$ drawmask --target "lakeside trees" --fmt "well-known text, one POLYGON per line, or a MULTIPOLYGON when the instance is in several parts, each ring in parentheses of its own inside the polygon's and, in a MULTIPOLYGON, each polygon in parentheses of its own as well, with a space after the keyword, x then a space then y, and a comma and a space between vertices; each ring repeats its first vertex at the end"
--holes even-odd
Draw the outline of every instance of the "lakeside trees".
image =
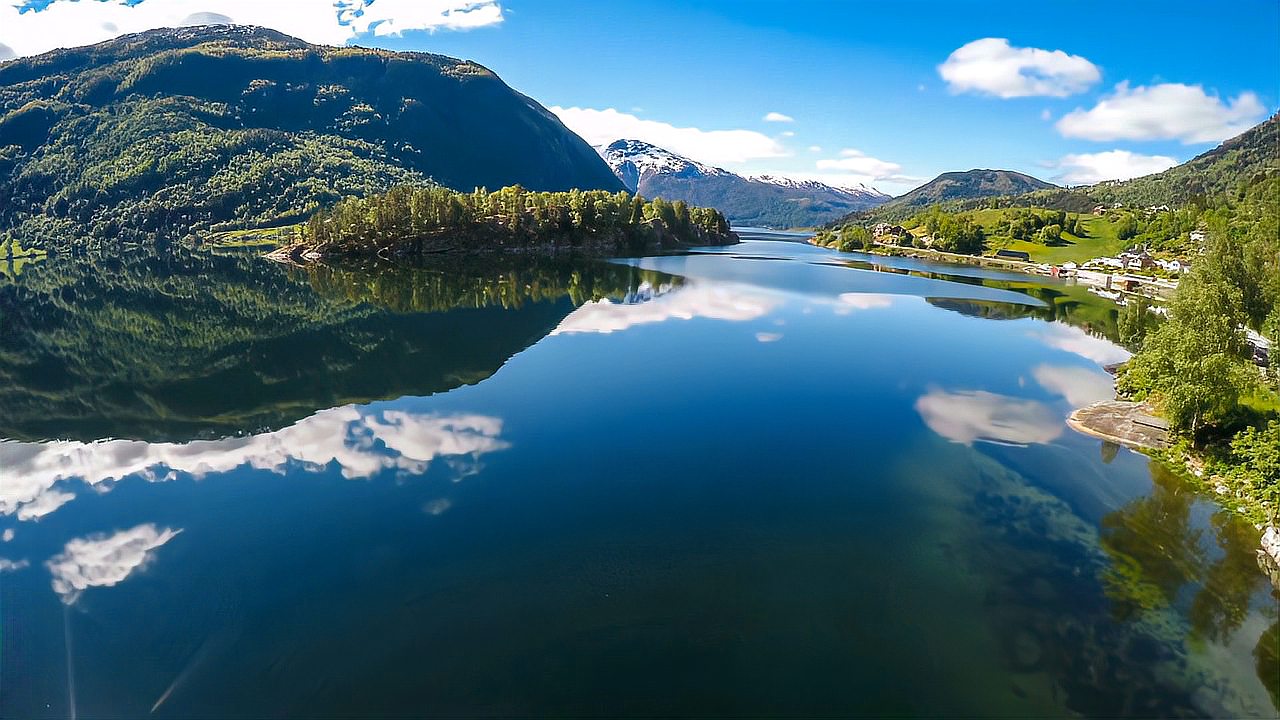
POLYGON ((1280 220, 1273 211, 1280 203, 1280 178, 1272 178, 1251 188, 1242 198, 1229 200, 1211 214, 1208 245, 1194 272, 1183 280, 1169 309, 1169 320, 1149 332, 1137 325, 1131 333, 1139 350, 1120 377, 1119 389, 1130 397, 1152 400, 1166 416, 1175 432, 1210 459, 1211 470, 1234 485, 1235 492, 1274 518, 1280 505, 1280 391, 1274 352, 1265 371, 1257 366, 1245 334, 1246 328, 1272 338, 1280 337, 1280 220))
POLYGON ((515 185, 491 192, 481 188, 466 194, 435 186, 398 186, 385 193, 342 201, 330 209, 319 211, 301 228, 302 244, 321 254, 409 254, 453 250, 483 251, 548 246, 608 251, 623 251, 679 245, 725 244, 735 239, 724 216, 713 208, 691 207, 680 201, 674 203, 661 199, 646 201, 638 195, 600 191, 533 192, 515 185))

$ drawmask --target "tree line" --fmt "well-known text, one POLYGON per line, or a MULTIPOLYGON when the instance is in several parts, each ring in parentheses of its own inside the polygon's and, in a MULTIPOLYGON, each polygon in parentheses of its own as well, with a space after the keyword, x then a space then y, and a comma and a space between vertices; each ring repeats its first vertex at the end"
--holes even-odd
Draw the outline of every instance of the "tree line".
POLYGON ((1120 315, 1121 334, 1137 351, 1120 376, 1118 387, 1125 395, 1154 402, 1188 450, 1207 459, 1210 473, 1229 485, 1234 495, 1273 520, 1280 509, 1280 377, 1276 371, 1280 356, 1273 347, 1267 368, 1258 366, 1259 353, 1246 338, 1249 329, 1272 339, 1280 338, 1280 220, 1273 209, 1280 206, 1280 178, 1269 179, 1251 188, 1243 197, 1227 199, 1203 216, 1208 222, 1208 243, 1193 272, 1181 281, 1164 323, 1152 323, 1140 309, 1120 315))
POLYGON ((590 191, 534 192, 515 185, 491 192, 481 187, 467 194, 442 187, 403 185, 381 194, 343 200, 329 209, 317 212, 301 227, 301 244, 322 254, 401 253, 515 248, 551 245, 617 251, 684 245, 726 244, 734 239, 725 216, 713 208, 691 207, 682 201, 650 200, 625 192, 590 191))

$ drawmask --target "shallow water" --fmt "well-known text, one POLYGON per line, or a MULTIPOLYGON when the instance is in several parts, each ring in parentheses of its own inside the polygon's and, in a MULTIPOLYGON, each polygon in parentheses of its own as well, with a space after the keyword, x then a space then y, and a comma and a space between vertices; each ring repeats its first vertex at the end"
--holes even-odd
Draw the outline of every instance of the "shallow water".
POLYGON ((1187 490, 1148 458, 1074 433, 1063 422, 1071 409, 1112 392, 1102 365, 1126 356, 1113 344, 1115 309, 1085 291, 1056 281, 933 264, 892 263, 790 243, 752 241, 718 251, 605 263, 286 270, 249 256, 198 253, 130 260, 48 259, 0 285, 0 497, 3 683, 0 716, 160 716, 596 714, 1275 716, 1277 603, 1253 561, 1257 532, 1187 490))

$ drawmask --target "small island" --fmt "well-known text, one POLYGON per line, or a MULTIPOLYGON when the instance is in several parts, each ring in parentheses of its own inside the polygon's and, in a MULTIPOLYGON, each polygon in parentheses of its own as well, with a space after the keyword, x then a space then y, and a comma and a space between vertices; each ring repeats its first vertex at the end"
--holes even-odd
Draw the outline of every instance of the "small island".
POLYGON ((292 232, 292 241, 269 255, 274 259, 297 263, 335 257, 409 258, 446 254, 574 254, 590 256, 637 254, 699 246, 734 244, 739 240, 720 211, 659 199, 649 201, 631 193, 598 191, 534 192, 515 185, 492 192, 479 188, 468 194, 437 186, 398 186, 383 194, 345 200, 329 209, 318 212, 292 232))

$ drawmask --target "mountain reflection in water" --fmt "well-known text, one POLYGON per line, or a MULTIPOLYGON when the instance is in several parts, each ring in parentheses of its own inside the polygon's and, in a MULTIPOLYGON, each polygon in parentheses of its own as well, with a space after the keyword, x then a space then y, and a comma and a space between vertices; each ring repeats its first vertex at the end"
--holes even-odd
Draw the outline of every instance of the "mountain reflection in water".
POLYGON ((1069 411, 1113 392, 1103 365, 1120 361, 1113 305, 1061 281, 899 261, 887 263, 791 243, 750 241, 736 248, 633 260, 287 268, 228 251, 123 258, 54 256, 0 281, 0 607, 6 672, 0 716, 70 715, 101 716, 413 715, 760 714, 774 715, 1269 716, 1277 710, 1277 600, 1254 563, 1255 529, 1186 487, 1157 461, 1077 434, 1064 424, 1069 411))

